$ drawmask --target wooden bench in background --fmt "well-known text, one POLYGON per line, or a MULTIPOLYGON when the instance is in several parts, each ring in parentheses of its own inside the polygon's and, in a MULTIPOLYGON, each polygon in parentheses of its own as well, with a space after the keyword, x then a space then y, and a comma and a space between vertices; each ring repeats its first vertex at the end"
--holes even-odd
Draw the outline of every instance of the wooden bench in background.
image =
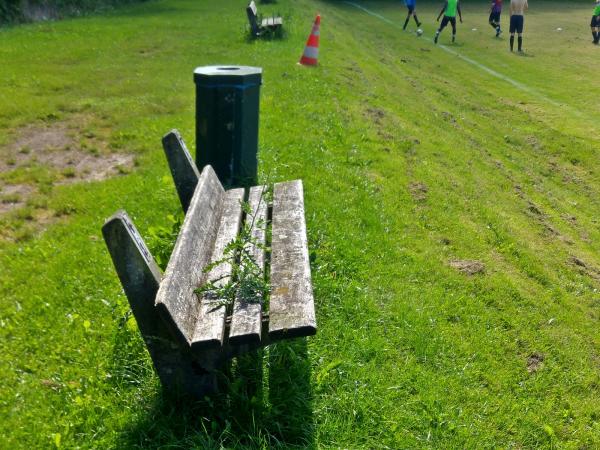
POLYGON ((247 14, 250 25, 252 35, 255 37, 261 36, 266 32, 276 32, 280 30, 283 23, 283 18, 274 16, 265 18, 260 18, 254 0, 252 0, 249 4, 246 9, 247 14))
POLYGON ((216 390, 216 371, 229 359, 244 352, 259 348, 278 340, 316 334, 316 323, 304 215, 303 188, 300 180, 274 184, 272 205, 267 204, 263 186, 225 190, 211 167, 207 166, 199 173, 178 132, 172 131, 163 138, 163 144, 181 203, 186 215, 164 275, 160 271, 142 238, 125 212, 120 210, 103 225, 103 234, 114 264, 151 357, 164 387, 200 398, 216 390), (268 243, 265 228, 256 227, 252 230, 254 241, 265 245, 253 245, 251 251, 261 269, 270 268, 270 282, 269 311, 262 304, 249 302, 238 297, 230 308, 207 296, 200 298, 194 291, 208 280, 226 279, 232 267, 221 263, 206 274, 203 269, 210 263, 221 260, 226 245, 233 240, 247 218, 241 203, 247 199, 253 217, 270 222, 272 240, 268 243), (270 254, 265 253, 265 248, 271 248, 270 254))

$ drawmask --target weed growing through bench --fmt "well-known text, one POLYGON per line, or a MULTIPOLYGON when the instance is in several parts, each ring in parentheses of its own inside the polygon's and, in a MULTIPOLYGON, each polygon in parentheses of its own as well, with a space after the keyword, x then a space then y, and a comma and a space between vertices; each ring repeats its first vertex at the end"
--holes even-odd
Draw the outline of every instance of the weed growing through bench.
MULTIPOLYGON (((242 299, 248 303, 261 303, 266 300, 270 291, 270 284, 264 273, 268 272, 256 262, 255 251, 270 252, 269 247, 255 237, 254 230, 264 230, 268 237, 270 233, 269 226, 266 220, 257 218, 258 207, 255 213, 249 203, 245 201, 240 203, 246 218, 237 236, 227 244, 221 258, 209 264, 203 269, 203 273, 208 273, 214 268, 223 264, 229 264, 231 268, 231 274, 209 280, 194 291, 199 297, 214 300, 217 307, 224 306, 228 309, 232 307, 235 299, 242 299)), ((271 187, 265 187, 261 194, 259 202, 267 202, 272 194, 271 187)))

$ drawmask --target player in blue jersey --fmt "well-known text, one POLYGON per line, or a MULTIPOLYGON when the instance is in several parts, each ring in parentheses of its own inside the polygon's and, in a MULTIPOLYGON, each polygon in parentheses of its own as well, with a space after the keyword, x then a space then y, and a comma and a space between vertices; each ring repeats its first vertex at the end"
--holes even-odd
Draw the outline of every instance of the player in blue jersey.
POLYGON ((417 26, 418 27, 422 26, 418 19, 415 11, 416 5, 416 0, 405 0, 405 3, 408 10, 408 13, 402 30, 406 30, 406 28, 409 22, 411 15, 412 15, 414 19, 417 26))

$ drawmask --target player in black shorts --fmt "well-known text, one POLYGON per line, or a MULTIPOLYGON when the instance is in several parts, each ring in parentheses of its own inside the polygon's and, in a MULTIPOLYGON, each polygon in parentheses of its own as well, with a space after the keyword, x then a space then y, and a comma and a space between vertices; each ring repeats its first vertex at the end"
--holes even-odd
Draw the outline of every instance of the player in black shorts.
POLYGON ((524 19, 523 15, 512 15, 510 18, 510 26, 509 30, 510 34, 510 50, 513 51, 514 41, 514 37, 515 31, 518 35, 518 51, 522 53, 522 36, 524 24, 524 19))
POLYGON ((528 8, 528 4, 527 0, 511 0, 510 7, 510 51, 513 52, 514 41, 514 37, 515 31, 518 35, 518 49, 519 53, 522 53, 522 45, 523 37, 524 13, 528 8))
POLYGON ((411 15, 412 15, 417 26, 418 27, 422 26, 417 17, 415 9, 416 7, 416 0, 405 0, 405 3, 408 10, 408 13, 402 30, 406 30, 406 28, 409 22, 411 15))
POLYGON ((439 36, 442 30, 450 23, 452 27, 452 42, 455 43, 456 31, 456 14, 458 13, 461 23, 463 22, 462 17, 459 0, 446 0, 444 5, 441 10, 437 18, 438 22, 443 13, 444 16, 440 25, 434 36, 434 43, 437 44, 439 36))

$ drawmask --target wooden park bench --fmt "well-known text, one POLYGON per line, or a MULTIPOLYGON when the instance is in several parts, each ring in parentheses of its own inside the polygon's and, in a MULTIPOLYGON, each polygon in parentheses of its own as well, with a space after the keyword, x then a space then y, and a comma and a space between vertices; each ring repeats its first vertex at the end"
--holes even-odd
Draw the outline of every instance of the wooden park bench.
POLYGON ((247 7, 246 10, 252 34, 255 37, 261 36, 266 32, 276 32, 281 29, 283 21, 282 17, 278 17, 274 16, 265 18, 260 18, 254 0, 252 0, 247 7))
POLYGON ((200 398, 217 389, 216 374, 220 366, 236 355, 265 346, 277 340, 316 334, 316 323, 304 216, 303 189, 301 180, 273 184, 272 205, 267 204, 263 186, 225 190, 211 166, 205 166, 200 175, 177 130, 163 137, 163 144, 179 197, 186 215, 164 275, 160 271, 142 238, 125 212, 121 210, 107 220, 103 227, 103 234, 117 272, 151 357, 164 387, 200 398), (251 250, 257 264, 263 269, 269 267, 270 280, 269 311, 265 311, 265 305, 238 297, 230 308, 209 296, 199 296, 195 290, 207 281, 227 279, 231 272, 231 264, 220 264, 205 273, 204 268, 212 262, 220 261, 226 246, 235 238, 243 223, 250 215, 244 213, 242 203, 246 198, 254 220, 263 219, 271 224, 271 242, 267 242, 265 227, 256 227, 251 230, 255 240, 251 250))

